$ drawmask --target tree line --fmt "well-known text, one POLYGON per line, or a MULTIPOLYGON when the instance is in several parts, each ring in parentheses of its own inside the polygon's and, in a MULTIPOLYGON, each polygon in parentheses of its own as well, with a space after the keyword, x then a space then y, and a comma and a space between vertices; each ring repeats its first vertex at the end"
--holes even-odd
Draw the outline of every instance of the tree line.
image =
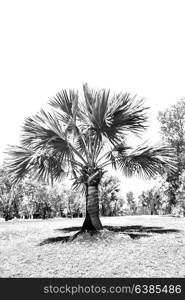
MULTIPOLYGON (((12 186, 5 167, 0 169, 0 217, 6 218, 4 220, 9 220, 13 218, 22 218, 26 219, 33 218, 42 218, 42 219, 58 217, 85 217, 85 196, 79 191, 75 191, 69 186, 61 183, 60 185, 56 184, 52 186, 47 184, 43 181, 34 180, 30 176, 18 183, 12 186)), ((100 214, 103 216, 116 216, 122 214, 124 201, 123 197, 120 194, 120 183, 118 178, 114 176, 106 176, 102 181, 102 183, 99 188, 100 204, 100 214)))

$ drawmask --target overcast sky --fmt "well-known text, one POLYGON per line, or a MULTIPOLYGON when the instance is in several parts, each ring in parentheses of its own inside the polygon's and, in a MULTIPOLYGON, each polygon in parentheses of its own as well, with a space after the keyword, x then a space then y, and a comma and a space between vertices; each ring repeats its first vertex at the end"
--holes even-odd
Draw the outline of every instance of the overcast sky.
MULTIPOLYGON (((115 91, 129 92, 146 98, 146 102, 150 107, 150 129, 145 136, 154 143, 159 139, 158 124, 156 120, 157 112, 166 108, 175 103, 181 98, 185 96, 185 45, 184 41, 185 21, 184 15, 185 9, 185 2, 178 0, 130 0, 126 1, 122 0, 49 0, 22 0, 0 1, 0 102, 0 163, 3 159, 3 152, 6 145, 17 143, 20 131, 20 127, 25 117, 33 114, 43 107, 56 92, 64 88, 70 88, 81 89, 83 83, 88 82, 91 87, 109 88, 115 91)), ((137 191, 146 188, 146 183, 135 181, 125 181, 127 190, 137 186, 137 191)))

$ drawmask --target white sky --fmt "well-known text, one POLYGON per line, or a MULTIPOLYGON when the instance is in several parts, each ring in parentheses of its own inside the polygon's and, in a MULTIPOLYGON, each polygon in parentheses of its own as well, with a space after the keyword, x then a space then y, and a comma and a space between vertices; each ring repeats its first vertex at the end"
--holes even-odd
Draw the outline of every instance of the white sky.
MULTIPOLYGON (((185 67, 185 44, 184 40, 185 22, 184 14, 185 2, 178 0, 127 0, 72 0, 26 0, 0 1, 0 106, 0 163, 3 159, 3 152, 7 144, 18 143, 20 127, 25 117, 33 114, 43 107, 56 92, 64 88, 70 88, 81 89, 83 83, 88 82, 91 87, 109 88, 116 91, 130 92, 146 99, 146 104, 151 106, 150 113, 151 128, 145 136, 155 143, 159 138, 156 118, 157 112, 175 103, 181 98, 185 96, 185 83, 184 79, 185 67)), ((123 182, 124 191, 128 191, 134 187, 137 193, 150 184, 145 182, 127 180, 123 182)))

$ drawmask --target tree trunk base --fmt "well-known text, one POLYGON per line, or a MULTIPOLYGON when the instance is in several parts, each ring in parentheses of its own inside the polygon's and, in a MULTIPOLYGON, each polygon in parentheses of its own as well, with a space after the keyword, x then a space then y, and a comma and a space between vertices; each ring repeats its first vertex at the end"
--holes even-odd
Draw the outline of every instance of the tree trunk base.
POLYGON ((86 216, 84 222, 82 226, 82 232, 91 232, 98 231, 103 229, 103 227, 99 218, 100 217, 96 215, 94 216, 90 216, 88 212, 87 211, 86 216))
POLYGON ((82 228, 81 230, 74 234, 75 235, 70 236, 68 240, 66 241, 70 242, 74 241, 79 235, 82 235, 86 233, 90 233, 88 234, 92 236, 98 234, 99 232, 99 230, 89 230, 85 229, 83 230, 82 228))
POLYGON ((103 227, 100 220, 98 215, 91 215, 87 212, 86 211, 86 216, 83 224, 81 230, 74 234, 75 235, 69 236, 66 240, 66 242, 71 242, 76 239, 79 235, 86 233, 88 233, 92 236, 99 233, 102 229, 103 231, 103 227))
POLYGON ((101 230, 103 229, 103 227, 99 218, 100 217, 96 215, 92 217, 92 215, 91 217, 87 211, 86 216, 84 222, 80 231, 73 235, 73 236, 68 239, 71 241, 73 241, 77 236, 81 234, 88 233, 92 236, 96 234, 101 230))
POLYGON ((71 242, 76 239, 79 235, 83 234, 88 233, 92 236, 98 234, 102 229, 103 231, 103 227, 100 221, 99 221, 101 225, 102 226, 98 226, 98 228, 95 228, 92 223, 90 218, 87 215, 85 219, 85 220, 81 229, 81 230, 76 233, 68 238, 69 239, 65 241, 71 242))

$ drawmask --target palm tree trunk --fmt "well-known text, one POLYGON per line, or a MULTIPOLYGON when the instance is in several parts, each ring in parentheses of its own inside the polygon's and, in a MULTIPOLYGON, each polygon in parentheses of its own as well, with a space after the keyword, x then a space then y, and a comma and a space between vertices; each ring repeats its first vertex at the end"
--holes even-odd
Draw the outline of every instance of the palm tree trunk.
POLYGON ((82 227, 82 231, 95 231, 100 230, 103 228, 101 222, 99 218, 99 203, 98 190, 98 186, 96 185, 86 185, 86 217, 82 227))

